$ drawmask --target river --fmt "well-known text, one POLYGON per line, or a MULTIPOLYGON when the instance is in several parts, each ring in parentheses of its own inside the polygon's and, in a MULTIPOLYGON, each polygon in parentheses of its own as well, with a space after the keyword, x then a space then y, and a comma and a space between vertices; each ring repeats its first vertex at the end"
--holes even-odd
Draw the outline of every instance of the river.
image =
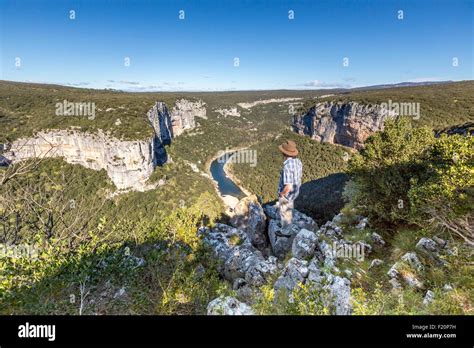
POLYGON ((210 171, 213 179, 217 182, 217 186, 221 196, 232 196, 240 200, 246 196, 246 194, 229 178, 225 172, 224 168, 226 160, 232 156, 234 152, 230 152, 232 153, 227 153, 216 159, 212 161, 210 167, 210 171))

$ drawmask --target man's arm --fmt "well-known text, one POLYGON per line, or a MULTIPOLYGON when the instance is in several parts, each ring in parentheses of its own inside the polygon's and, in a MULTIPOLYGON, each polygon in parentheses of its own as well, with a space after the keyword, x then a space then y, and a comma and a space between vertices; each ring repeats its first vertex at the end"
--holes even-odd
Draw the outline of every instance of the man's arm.
POLYGON ((285 184, 283 188, 279 195, 281 196, 279 197, 283 197, 285 196, 291 191, 292 185, 289 184, 285 184))
POLYGON ((283 181, 284 185, 283 188, 280 193, 280 197, 284 197, 285 196, 290 192, 292 188, 292 184, 294 180, 293 171, 293 167, 292 169, 291 163, 287 163, 284 165, 283 172, 283 181))

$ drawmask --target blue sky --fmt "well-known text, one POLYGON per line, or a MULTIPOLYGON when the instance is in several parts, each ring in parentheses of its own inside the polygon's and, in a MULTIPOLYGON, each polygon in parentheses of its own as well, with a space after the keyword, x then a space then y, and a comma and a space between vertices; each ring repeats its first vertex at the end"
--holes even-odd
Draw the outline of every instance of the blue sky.
POLYGON ((294 89, 352 87, 407 81, 452 80, 473 80, 473 19, 474 5, 472 0, 406 0, 402 1, 376 0, 226 0, 132 0, 128 1, 116 0, 0 0, 0 41, 1 46, 0 79, 5 80, 53 83, 92 88, 114 88, 134 91, 151 90, 205 90, 294 89), (70 10, 75 11, 75 19, 70 19, 70 10), (294 19, 289 19, 289 10, 294 11, 294 19), (399 10, 403 11, 403 19, 399 19, 399 10), (344 58, 348 58, 348 66, 344 66, 344 58), (178 18, 183 9, 185 18, 178 18), (456 57, 459 66, 452 66, 456 57), (237 57, 240 66, 234 66, 237 57), (126 57, 131 65, 125 65, 126 57))

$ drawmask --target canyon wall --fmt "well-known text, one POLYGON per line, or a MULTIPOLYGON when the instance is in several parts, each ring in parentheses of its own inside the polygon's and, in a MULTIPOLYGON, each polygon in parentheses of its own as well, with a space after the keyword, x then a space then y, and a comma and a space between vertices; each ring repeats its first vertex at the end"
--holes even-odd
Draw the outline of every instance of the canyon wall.
POLYGON ((195 117, 207 118, 206 114, 207 112, 204 102, 200 100, 194 101, 190 101, 185 99, 177 100, 170 114, 173 135, 177 136, 181 134, 186 130, 194 128, 196 126, 195 121, 195 117))
POLYGON ((149 188, 146 183, 153 170, 153 142, 149 140, 133 141, 122 141, 109 136, 100 130, 95 134, 86 133, 68 130, 55 130, 46 132, 40 131, 33 137, 16 140, 12 143, 8 152, 4 153, 5 157, 14 163, 22 160, 35 158, 61 157, 67 162, 73 164, 79 164, 87 168, 95 170, 105 169, 111 180, 119 190, 132 188, 139 191, 143 191, 149 188))
POLYGON ((377 131, 383 130, 383 126, 386 119, 394 117, 395 114, 379 105, 363 105, 355 102, 341 103, 325 102, 327 103, 319 103, 309 109, 306 114, 293 116, 292 124, 293 130, 302 135, 308 135, 312 138, 320 142, 325 142, 344 145, 350 147, 361 149, 365 140, 372 134, 377 131))
POLYGON ((147 183, 156 165, 164 165, 167 160, 165 145, 169 145, 174 137, 181 134, 187 129, 195 127, 194 116, 205 117, 206 110, 202 102, 190 102, 183 99, 178 101, 173 113, 169 113, 166 104, 158 101, 147 113, 148 120, 153 129, 153 134, 149 139, 137 140, 121 140, 114 137, 101 130, 93 134, 70 129, 41 131, 37 133, 32 137, 18 139, 9 144, 2 144, 2 157, 5 162, 12 163, 33 158, 61 157, 67 162, 73 164, 79 164, 89 169, 98 170, 104 169, 119 191, 131 190, 144 191, 156 187, 147 183))

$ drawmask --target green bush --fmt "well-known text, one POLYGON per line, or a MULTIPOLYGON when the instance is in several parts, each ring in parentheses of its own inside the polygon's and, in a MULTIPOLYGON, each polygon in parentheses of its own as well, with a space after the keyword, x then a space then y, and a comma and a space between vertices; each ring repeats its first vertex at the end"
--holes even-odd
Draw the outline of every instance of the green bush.
POLYGON ((473 203, 474 171, 473 149, 474 141, 472 137, 456 135, 451 136, 443 135, 437 139, 428 128, 413 128, 409 120, 401 118, 395 121, 387 122, 385 130, 369 138, 363 151, 351 160, 348 170, 353 180, 345 187, 345 197, 350 199, 352 206, 359 206, 375 221, 396 224, 406 223, 424 226, 428 220, 439 226, 449 229, 469 241, 469 227, 471 219, 473 203))
POLYGON ((15 314, 204 314, 207 305, 213 298, 230 292, 227 283, 221 281, 216 270, 216 264, 208 250, 196 235, 197 227, 203 221, 210 218, 203 215, 200 204, 186 208, 181 208, 173 214, 161 219, 145 218, 140 221, 118 221, 111 225, 104 218, 96 228, 88 230, 88 237, 83 239, 81 244, 70 248, 66 240, 47 239, 38 233, 35 247, 38 251, 34 258, 27 255, 0 258, 0 314, 8 315, 15 314), (138 258, 143 260, 143 266, 133 266, 138 258), (116 296, 117 290, 126 289, 123 296, 116 296), (115 234, 124 237, 118 241, 115 234))
POLYGON ((407 221, 410 213, 408 193, 414 180, 422 180, 426 173, 426 164, 421 154, 428 149, 435 140, 432 131, 427 127, 414 128, 409 120, 404 118, 400 118, 394 121, 387 121, 383 132, 376 133, 367 139, 365 149, 351 159, 348 171, 352 178, 351 190, 352 204, 356 206, 362 206, 372 220, 395 223, 407 221))
POLYGON ((414 218, 423 220, 436 215, 449 214, 446 217, 454 218, 465 215, 470 213, 474 203, 474 138, 457 135, 448 136, 443 134, 424 155, 424 159, 427 164, 426 171, 429 174, 425 180, 420 182, 413 182, 410 190, 408 194, 414 218))

